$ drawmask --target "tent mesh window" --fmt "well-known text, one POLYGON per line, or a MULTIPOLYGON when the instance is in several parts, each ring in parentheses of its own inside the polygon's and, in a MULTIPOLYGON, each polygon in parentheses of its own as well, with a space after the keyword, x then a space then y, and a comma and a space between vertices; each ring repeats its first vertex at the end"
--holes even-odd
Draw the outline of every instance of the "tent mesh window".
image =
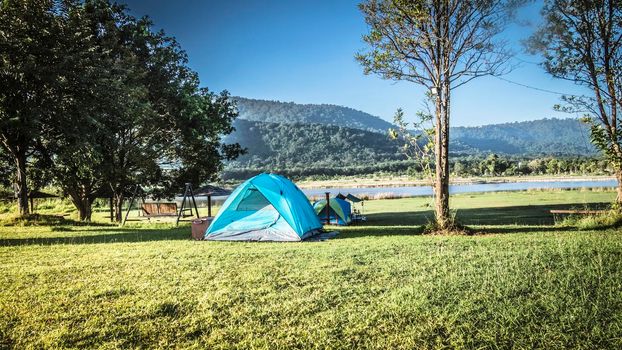
POLYGON ((263 194, 256 189, 249 189, 245 195, 236 208, 237 211, 247 211, 270 210, 276 210, 263 194))

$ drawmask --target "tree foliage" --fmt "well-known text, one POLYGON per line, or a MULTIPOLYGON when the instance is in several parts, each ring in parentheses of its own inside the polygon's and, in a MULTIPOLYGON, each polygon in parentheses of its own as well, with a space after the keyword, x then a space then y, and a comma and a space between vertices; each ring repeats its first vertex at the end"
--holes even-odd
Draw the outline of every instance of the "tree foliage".
POLYGON ((511 54, 497 37, 504 28, 513 12, 522 1, 481 0, 471 1, 443 0, 427 1, 395 0, 370 0, 359 5, 371 32, 363 37, 370 49, 355 56, 363 66, 366 74, 374 73, 391 80, 405 80, 425 86, 429 89, 439 88, 446 82, 454 89, 480 76, 504 73, 508 68, 506 64, 511 54))
POLYGON ((433 155, 435 147, 434 142, 435 138, 434 135, 435 131, 433 125, 430 126, 433 116, 429 113, 421 112, 417 113, 418 121, 413 122, 412 128, 404 119, 404 112, 399 108, 394 117, 395 129, 389 129, 389 136, 392 140, 396 140, 401 144, 400 151, 409 159, 415 161, 425 178, 432 179, 434 175, 433 167, 434 163, 433 155))
POLYGON ((434 137, 435 152, 434 187, 436 222, 442 230, 450 223, 449 202, 449 134, 451 91, 478 77, 505 73, 510 55, 497 36, 504 28, 516 7, 525 1, 515 0, 475 0, 471 1, 453 0, 414 1, 410 0, 368 0, 360 5, 370 32, 363 37, 368 49, 356 55, 366 74, 374 73, 385 79, 412 82, 426 87, 435 99, 434 137))
POLYGON ((622 129, 620 122, 622 87, 622 2, 615 0, 547 0, 543 9, 544 22, 528 43, 531 51, 541 53, 544 57, 544 67, 552 76, 574 82, 591 90, 591 96, 564 96, 565 104, 558 108, 569 111, 586 113, 585 121, 591 125, 592 141, 618 170, 618 203, 622 203, 622 129))
POLYGON ((65 86, 74 76, 64 60, 66 44, 59 18, 54 13, 62 8, 56 2, 49 0, 33 0, 29 1, 3 0, 0 4, 0 144, 15 169, 15 183, 17 191, 19 213, 28 214, 28 186, 27 169, 32 167, 30 160, 35 156, 44 156, 42 149, 47 141, 54 140, 57 136, 51 126, 57 118, 62 118, 66 99, 60 98, 65 86))
MULTIPOLYGON (((3 37, 5 45, 15 44, 14 51, 19 52, 21 43, 29 43, 37 32, 53 34, 42 46, 43 39, 16 59, 11 52, 7 53, 9 63, 2 72, 18 81, 25 74, 42 75, 33 68, 44 67, 55 62, 32 52, 39 50, 60 61, 48 77, 50 87, 41 94, 45 99, 34 104, 36 111, 24 101, 7 103, 0 111, 4 138, 9 140, 13 131, 32 151, 24 156, 30 162, 47 162, 46 169, 53 168, 54 180, 79 209, 81 219, 90 220, 92 200, 101 196, 114 198, 117 220, 121 220, 121 208, 126 195, 140 184, 154 196, 170 196, 179 192, 185 182, 201 183, 215 179, 225 160, 231 160, 243 151, 239 145, 221 143, 221 136, 233 131, 232 123, 238 113, 227 92, 216 94, 200 87, 196 73, 189 69, 187 56, 175 39, 160 31, 153 31, 150 19, 131 17, 125 7, 102 0, 54 2, 32 0, 3 2, 1 28, 5 33, 26 28, 18 39, 3 37), (32 10, 48 19, 44 21, 20 13, 22 9, 32 10), (15 68, 24 61, 32 60, 32 67, 15 68), (12 15, 22 16, 17 20, 11 20, 12 15)), ((19 83, 7 86, 8 94, 38 95, 37 79, 33 78, 33 92, 20 90, 19 83)), ((38 172, 30 171, 28 177, 35 179, 38 172)), ((10 142, 5 142, 7 148, 11 153, 10 142)))

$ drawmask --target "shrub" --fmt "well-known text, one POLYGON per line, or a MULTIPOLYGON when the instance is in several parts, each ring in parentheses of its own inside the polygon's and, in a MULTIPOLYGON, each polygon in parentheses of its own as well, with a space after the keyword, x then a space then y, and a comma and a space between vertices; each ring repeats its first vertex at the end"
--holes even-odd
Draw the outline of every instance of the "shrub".
POLYGON ((612 208, 601 213, 586 215, 571 215, 563 219, 559 224, 562 226, 570 226, 575 227, 580 230, 594 230, 621 227, 622 225, 622 210, 616 208, 612 208))

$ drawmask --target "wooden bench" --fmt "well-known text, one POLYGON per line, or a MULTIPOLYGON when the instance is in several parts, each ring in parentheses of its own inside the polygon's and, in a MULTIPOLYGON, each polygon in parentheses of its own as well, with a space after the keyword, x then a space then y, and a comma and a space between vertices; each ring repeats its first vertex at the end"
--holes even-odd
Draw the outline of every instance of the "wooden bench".
POLYGON ((177 210, 178 210, 176 202, 170 202, 168 203, 143 203, 141 207, 142 216, 149 217, 177 216, 177 210))
POLYGON ((601 214, 607 212, 606 210, 550 210, 551 215, 552 214, 579 214, 584 215, 597 214, 601 214))

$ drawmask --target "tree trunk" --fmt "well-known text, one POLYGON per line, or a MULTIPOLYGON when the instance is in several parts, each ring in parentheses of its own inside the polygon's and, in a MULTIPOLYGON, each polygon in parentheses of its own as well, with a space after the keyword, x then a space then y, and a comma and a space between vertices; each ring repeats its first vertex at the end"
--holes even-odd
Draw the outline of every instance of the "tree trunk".
POLYGON ((69 194, 75 207, 78 209, 80 221, 90 222, 92 218, 92 200, 89 195, 82 193, 78 191, 70 191, 69 194))
POLYGON ((28 190, 28 186, 26 174, 26 153, 18 153, 15 159, 16 163, 17 175, 16 183, 17 187, 16 190, 18 205, 18 214, 21 216, 28 215, 29 213, 28 190))
MULTIPOLYGON (((612 162, 615 167, 616 171, 615 173, 617 182, 617 196, 614 204, 618 209, 622 210, 622 165, 619 161, 617 162, 612 162)), ((618 160, 622 158, 622 150, 621 146, 618 142, 619 136, 617 133, 614 133, 614 139, 611 140, 613 146, 613 150, 618 160)))
POLYGON ((113 194, 114 202, 115 216, 115 220, 117 223, 121 223, 123 219, 123 210, 122 205, 123 207, 124 196, 121 192, 117 194, 113 194))
POLYGON ((616 173, 617 185, 617 192, 616 203, 618 207, 622 207, 622 169, 618 169, 616 173))
POLYGON ((113 222, 115 221, 114 210, 114 202, 112 197, 110 197, 109 199, 109 203, 110 209, 109 207, 110 215, 110 221, 113 222))
POLYGON ((74 204, 78 210, 79 214, 79 217, 80 221, 84 221, 89 222, 91 221, 92 213, 92 209, 90 201, 91 200, 85 199, 82 200, 74 201, 74 204))
POLYGON ((437 225, 440 230, 447 229, 450 223, 449 206, 449 170, 448 147, 449 127, 448 129, 449 119, 449 86, 447 85, 439 89, 436 101, 435 155, 435 181, 434 185, 435 201, 435 216, 437 225))
POLYGON ((92 218, 92 202, 90 199, 86 199, 83 203, 83 210, 80 210, 80 220, 83 221, 90 222, 92 218))

